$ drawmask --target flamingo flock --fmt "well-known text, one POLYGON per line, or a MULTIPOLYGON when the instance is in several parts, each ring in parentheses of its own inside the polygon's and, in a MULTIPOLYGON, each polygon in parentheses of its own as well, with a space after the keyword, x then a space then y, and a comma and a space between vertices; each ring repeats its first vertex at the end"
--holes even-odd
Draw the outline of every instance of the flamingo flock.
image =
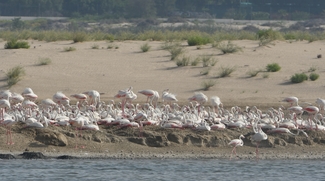
MULTIPOLYGON (((325 100, 317 98, 314 105, 309 105, 305 107, 299 106, 297 97, 287 97, 282 100, 288 103, 288 107, 281 106, 277 109, 271 108, 264 113, 255 106, 251 107, 247 106, 243 109, 238 106, 233 106, 230 110, 225 109, 221 100, 218 96, 213 96, 209 99, 203 92, 195 92, 193 96, 188 98, 188 104, 182 105, 178 105, 177 96, 168 89, 162 91, 161 102, 158 91, 149 89, 141 90, 137 92, 142 96, 146 96, 147 100, 145 104, 132 103, 139 96, 133 92, 133 87, 131 86, 125 89, 118 90, 114 98, 117 100, 111 100, 107 102, 100 100, 100 92, 93 90, 86 91, 68 96, 61 92, 54 93, 52 97, 39 101, 41 104, 35 104, 38 97, 31 88, 26 88, 21 93, 17 93, 6 90, 0 91, 0 124, 6 128, 7 144, 13 145, 11 127, 18 122, 26 123, 26 127, 44 128, 50 125, 63 126, 71 126, 75 128, 75 132, 76 137, 80 137, 83 130, 100 130, 99 125, 108 126, 118 126, 121 128, 130 127, 135 129, 139 129, 139 136, 142 138, 145 126, 158 126, 162 128, 179 129, 191 129, 197 131, 216 131, 224 129, 239 129, 243 128, 252 129, 254 135, 245 138, 245 141, 249 139, 256 144, 256 156, 258 159, 258 150, 260 143, 268 138, 266 134, 284 134, 297 135, 301 133, 308 137, 304 130, 325 130, 324 114, 325 100), (308 118, 303 118, 302 115, 305 111, 308 115, 308 118), (75 99, 75 104, 70 104, 70 99, 75 99)), ((230 141, 229 145, 233 146, 232 155, 236 154, 236 147, 244 145, 243 137, 242 135, 237 139, 230 141)))

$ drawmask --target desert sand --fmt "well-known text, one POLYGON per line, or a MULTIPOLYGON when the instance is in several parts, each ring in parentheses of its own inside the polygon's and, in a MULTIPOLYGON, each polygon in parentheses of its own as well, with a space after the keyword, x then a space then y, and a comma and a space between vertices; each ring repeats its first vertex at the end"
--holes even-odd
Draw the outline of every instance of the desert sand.
MULTIPOLYGON (((26 87, 30 87, 38 96, 37 103, 46 98, 51 98, 57 91, 61 91, 68 96, 90 90, 96 90, 101 93, 101 100, 106 102, 110 100, 120 101, 113 97, 118 91, 132 86, 135 93, 139 90, 148 89, 156 90, 160 93, 167 88, 176 95, 179 104, 188 104, 188 98, 192 96, 194 92, 201 91, 209 97, 214 96, 219 96, 225 107, 229 108, 233 106, 256 106, 264 110, 272 107, 277 108, 282 105, 288 107, 287 103, 282 102, 283 98, 290 96, 295 96, 299 98, 299 104, 303 107, 309 104, 315 105, 316 98, 324 98, 324 58, 317 58, 317 54, 322 54, 324 47, 324 41, 309 42, 305 41, 276 41, 266 46, 258 46, 258 41, 241 40, 232 42, 242 48, 242 52, 231 54, 222 54, 221 51, 209 45, 203 45, 199 50, 196 46, 188 47, 186 42, 181 42, 185 50, 184 56, 188 56, 192 60, 203 55, 212 55, 217 61, 216 65, 211 68, 209 75, 200 75, 205 68, 200 64, 196 66, 177 67, 175 62, 171 60, 169 52, 161 48, 165 42, 147 41, 127 41, 110 43, 105 41, 74 43, 70 41, 46 42, 30 40, 31 49, 18 49, 8 50, 3 48, 6 41, 0 42, 0 57, 1 67, 0 74, 1 80, 0 85, 2 90, 8 89, 12 92, 21 93, 26 87), (6 87, 5 74, 10 68, 18 65, 24 67, 26 74, 20 82, 10 88, 6 87), (305 73, 309 75, 310 68, 316 68, 315 72, 321 76, 315 81, 308 80, 302 83, 294 84, 290 83, 290 77, 296 73, 305 73), (281 66, 280 72, 261 72, 255 77, 251 77, 246 73, 253 70, 265 70, 266 64, 277 63, 281 66), (221 67, 236 67, 235 71, 228 77, 217 78, 221 67), (203 91, 201 85, 203 81, 216 80, 216 85, 207 91, 203 91), (51 64, 42 66, 38 65, 40 58, 48 58, 52 60, 51 64), (142 53, 140 47, 146 42, 152 47, 148 52, 142 53), (76 51, 68 52, 64 51, 64 47, 75 47, 76 51), (98 45, 100 49, 92 49, 92 45, 98 45), (113 45, 113 49, 107 49, 107 45, 113 45)), ((108 158, 121 158, 184 157, 199 158, 197 157, 228 158, 231 150, 226 143, 244 133, 249 136, 253 130, 234 130, 212 131, 208 133, 198 133, 191 130, 175 130, 185 137, 190 134, 202 138, 200 144, 186 143, 178 144, 166 141, 167 146, 152 147, 145 144, 131 142, 124 136, 138 138, 137 133, 129 133, 130 129, 118 131, 113 128, 101 127, 101 134, 108 134, 116 136, 115 140, 103 138, 94 142, 96 133, 86 130, 84 138, 79 142, 85 145, 85 149, 74 149, 77 139, 73 136, 74 132, 73 128, 50 128, 65 134, 69 142, 68 146, 50 146, 36 140, 37 131, 26 130, 22 125, 15 125, 13 137, 15 145, 5 145, 5 128, 0 127, 0 149, 2 153, 11 153, 16 154, 26 151, 39 151, 49 155, 56 155, 65 154, 81 156, 100 156, 108 158), (214 137, 224 137, 223 142, 207 145, 204 140, 208 140, 209 144, 214 137)), ((323 132, 316 133, 312 131, 307 134, 319 136, 306 138, 302 136, 295 138, 286 134, 285 138, 274 135, 268 136, 274 141, 269 141, 260 150, 262 158, 323 158, 323 132), (289 141, 284 144, 281 140, 289 141)), ((243 147, 238 148, 237 152, 240 158, 255 158, 255 146, 247 139, 243 147)), ((162 129, 148 128, 150 133, 166 135, 162 129)), ((143 103, 147 100, 145 96, 139 94, 134 103, 143 103)), ((72 105, 75 100, 71 97, 72 105)), ((204 106, 210 106, 209 102, 204 106)))

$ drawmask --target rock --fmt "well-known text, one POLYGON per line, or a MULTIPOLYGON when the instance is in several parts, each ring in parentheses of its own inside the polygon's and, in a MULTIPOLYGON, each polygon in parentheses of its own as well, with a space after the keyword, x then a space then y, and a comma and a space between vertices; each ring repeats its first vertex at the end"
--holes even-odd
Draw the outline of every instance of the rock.
POLYGON ((61 155, 63 156, 58 156, 57 159, 76 159, 77 157, 66 155, 61 155))
POLYGON ((130 138, 128 138, 128 141, 138 144, 142 145, 146 145, 145 140, 144 138, 134 137, 130 138))
POLYGON ((318 53, 317 58, 322 58, 322 56, 323 55, 319 54, 318 53))
POLYGON ((68 141, 64 134, 47 129, 38 129, 37 131, 37 135, 35 139, 36 140, 46 145, 62 146, 66 146, 68 145, 68 141))
POLYGON ((23 152, 25 153, 18 155, 21 156, 23 157, 21 158, 28 159, 45 159, 46 157, 40 152, 23 152))
POLYGON ((180 144, 183 144, 183 138, 178 134, 174 133, 170 133, 167 135, 167 139, 172 142, 180 144))
POLYGON ((0 159, 15 159, 15 157, 11 154, 0 154, 0 159))

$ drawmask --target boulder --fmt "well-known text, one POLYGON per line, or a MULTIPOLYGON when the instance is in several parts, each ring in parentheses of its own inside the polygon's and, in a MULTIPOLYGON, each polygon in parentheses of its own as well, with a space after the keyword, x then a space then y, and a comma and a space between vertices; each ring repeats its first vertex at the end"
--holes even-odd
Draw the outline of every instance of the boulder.
POLYGON ((37 136, 36 134, 35 140, 36 140, 46 145, 62 146, 66 146, 68 145, 68 141, 64 134, 54 131, 47 129, 38 129, 37 132, 37 136))

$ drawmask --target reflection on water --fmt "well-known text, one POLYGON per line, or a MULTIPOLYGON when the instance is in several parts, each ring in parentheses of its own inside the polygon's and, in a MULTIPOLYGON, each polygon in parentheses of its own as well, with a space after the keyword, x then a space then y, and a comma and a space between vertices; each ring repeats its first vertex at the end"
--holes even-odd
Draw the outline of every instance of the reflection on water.
POLYGON ((143 159, 127 160, 102 159, 52 160, 24 160, 18 159, 16 160, 1 160, 0 167, 0 176, 1 180, 90 180, 200 180, 198 181, 208 180, 288 180, 292 179, 297 180, 324 180, 325 172, 323 168, 325 161, 319 160, 261 160, 257 162, 250 160, 228 160, 206 159, 195 160, 195 159, 186 160, 180 159, 143 159))

